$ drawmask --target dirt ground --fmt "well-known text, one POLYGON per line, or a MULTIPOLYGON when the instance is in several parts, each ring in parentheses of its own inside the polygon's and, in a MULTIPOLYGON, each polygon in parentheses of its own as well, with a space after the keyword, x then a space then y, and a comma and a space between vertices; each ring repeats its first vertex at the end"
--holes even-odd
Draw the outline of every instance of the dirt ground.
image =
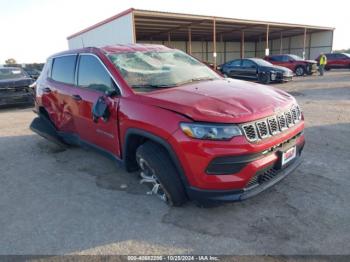
POLYGON ((76 148, 64 150, 31 132, 28 127, 34 116, 30 108, 0 108, 0 254, 217 254, 284 254, 350 254, 350 71, 327 72, 324 78, 316 76, 296 78, 292 83, 274 85, 295 95, 305 113, 306 123, 306 147, 304 151, 304 162, 297 171, 269 190, 247 201, 207 209, 199 208, 190 203, 181 208, 170 208, 154 197, 147 194, 146 188, 138 183, 137 174, 129 174, 120 169, 110 160, 94 152, 76 148))

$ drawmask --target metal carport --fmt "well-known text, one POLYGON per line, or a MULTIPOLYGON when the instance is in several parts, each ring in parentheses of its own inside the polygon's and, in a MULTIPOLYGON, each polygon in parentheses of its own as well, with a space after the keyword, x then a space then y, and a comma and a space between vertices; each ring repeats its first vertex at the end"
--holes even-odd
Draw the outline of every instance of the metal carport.
POLYGON ((239 57, 263 57, 267 53, 273 54, 286 53, 296 54, 310 59, 316 58, 320 52, 328 52, 332 51, 334 28, 305 25, 249 20, 219 17, 141 10, 132 8, 83 30, 68 37, 69 48, 78 48, 82 46, 100 46, 112 44, 141 43, 157 43, 180 49, 191 54, 199 59, 217 64, 239 57))

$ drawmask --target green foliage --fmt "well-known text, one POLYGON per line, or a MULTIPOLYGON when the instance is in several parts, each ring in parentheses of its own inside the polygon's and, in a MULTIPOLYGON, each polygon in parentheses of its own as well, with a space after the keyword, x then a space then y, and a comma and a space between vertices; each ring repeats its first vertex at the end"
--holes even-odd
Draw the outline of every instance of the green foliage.
POLYGON ((16 65, 17 63, 15 59, 14 58, 10 58, 6 60, 5 59, 5 64, 8 65, 16 65))

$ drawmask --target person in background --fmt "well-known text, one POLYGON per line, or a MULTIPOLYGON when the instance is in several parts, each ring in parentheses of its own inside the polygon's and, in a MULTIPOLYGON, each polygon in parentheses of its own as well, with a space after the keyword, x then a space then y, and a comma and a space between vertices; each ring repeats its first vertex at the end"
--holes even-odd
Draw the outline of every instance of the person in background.
POLYGON ((319 61, 319 68, 320 76, 323 76, 324 74, 325 67, 327 63, 327 57, 323 54, 325 53, 321 53, 319 61))

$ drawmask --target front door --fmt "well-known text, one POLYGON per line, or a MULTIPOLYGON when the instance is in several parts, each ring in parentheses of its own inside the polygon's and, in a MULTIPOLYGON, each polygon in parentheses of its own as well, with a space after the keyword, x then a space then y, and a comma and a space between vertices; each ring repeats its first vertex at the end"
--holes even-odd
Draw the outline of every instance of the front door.
POLYGON ((118 96, 108 97, 104 94, 113 90, 117 90, 117 86, 100 59, 96 56, 92 54, 83 54, 79 56, 77 71, 77 84, 76 91, 72 96, 79 108, 78 113, 75 117, 77 132, 81 140, 97 148, 112 154, 117 157, 120 157, 120 149, 118 129, 118 110, 119 98, 118 96), (110 114, 107 120, 99 119, 96 123, 93 119, 92 110, 94 105, 100 96, 106 96, 110 114))
POLYGON ((244 59, 242 65, 242 77, 243 77, 251 79, 257 79, 258 76, 257 71, 257 66, 254 62, 250 60, 244 59))

